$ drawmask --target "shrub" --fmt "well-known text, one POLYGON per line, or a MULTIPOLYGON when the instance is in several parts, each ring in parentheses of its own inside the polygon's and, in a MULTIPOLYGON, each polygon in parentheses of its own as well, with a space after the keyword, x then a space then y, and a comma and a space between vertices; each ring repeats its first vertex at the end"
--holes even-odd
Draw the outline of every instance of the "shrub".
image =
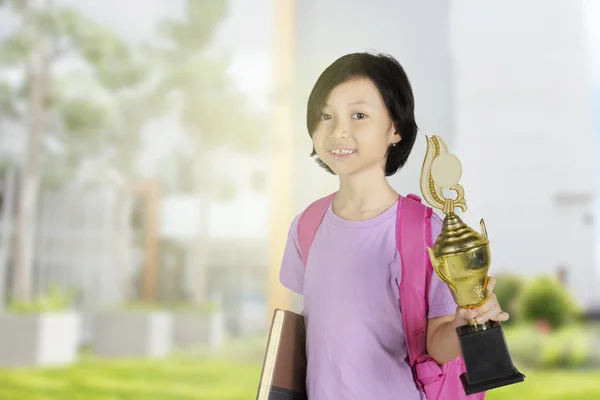
POLYGON ((593 335, 587 326, 573 325, 557 330, 549 334, 542 334, 532 325, 512 327, 506 330, 507 343, 511 356, 518 367, 552 369, 553 368, 579 368, 592 366, 594 353, 593 344, 593 335))
POLYGON ((66 289, 62 288, 57 285, 52 285, 46 294, 37 298, 30 302, 26 302, 14 301, 9 304, 8 309, 11 312, 17 313, 34 314, 48 312, 60 312, 69 309, 73 304, 75 298, 76 292, 74 289, 66 289))
POLYGON ((520 306, 524 318, 529 321, 535 321, 544 320, 548 322, 552 328, 559 328, 577 319, 579 315, 578 307, 569 292, 554 278, 550 276, 542 276, 532 281, 525 289, 523 293, 520 306))
POLYGON ((541 359, 545 344, 545 338, 540 336, 535 327, 528 325, 518 325, 506 329, 505 334, 508 348, 514 363, 519 368, 525 367, 530 368, 537 368, 541 366, 541 359))

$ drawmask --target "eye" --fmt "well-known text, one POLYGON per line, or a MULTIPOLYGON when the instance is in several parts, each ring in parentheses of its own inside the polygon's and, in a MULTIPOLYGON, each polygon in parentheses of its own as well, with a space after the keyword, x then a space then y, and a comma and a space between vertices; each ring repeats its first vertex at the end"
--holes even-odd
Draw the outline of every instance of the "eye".
POLYGON ((352 115, 352 118, 355 119, 360 120, 366 118, 366 115, 363 113, 356 113, 352 115))
POLYGON ((320 114, 319 120, 320 119, 321 121, 330 120, 331 118, 332 117, 328 114, 320 114))

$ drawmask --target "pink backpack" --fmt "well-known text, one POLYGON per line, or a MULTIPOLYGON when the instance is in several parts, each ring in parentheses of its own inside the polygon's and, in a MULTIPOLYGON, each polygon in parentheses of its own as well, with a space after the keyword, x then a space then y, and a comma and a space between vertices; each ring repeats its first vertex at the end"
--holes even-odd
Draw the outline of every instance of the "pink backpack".
MULTIPOLYGON (((402 276, 400 287, 400 301, 409 357, 417 385, 425 392, 428 400, 484 400, 485 392, 466 396, 459 376, 466 371, 463 358, 459 357, 446 363, 441 366, 426 353, 426 339, 428 290, 433 271, 426 249, 433 246, 431 242, 431 225, 432 209, 422 204, 418 196, 411 194, 406 197, 400 196, 398 203, 397 222, 397 247, 401 256, 402 276)), ((298 234, 301 257, 306 266, 311 245, 324 216, 336 193, 334 193, 312 203, 302 214, 298 223, 298 234)))

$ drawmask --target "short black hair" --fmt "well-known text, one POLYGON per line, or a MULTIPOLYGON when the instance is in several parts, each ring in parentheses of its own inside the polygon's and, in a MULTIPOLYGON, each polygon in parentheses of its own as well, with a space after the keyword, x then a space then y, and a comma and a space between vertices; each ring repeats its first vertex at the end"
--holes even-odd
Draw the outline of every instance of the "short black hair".
MULTIPOLYGON (((409 80, 403 68, 397 60, 388 53, 348 53, 335 61, 320 75, 311 92, 308 100, 306 120, 308 132, 311 138, 320 120, 320 115, 327 99, 332 90, 340 84, 353 79, 364 78, 370 79, 379 91, 396 130, 400 135, 402 139, 396 146, 389 145, 385 169, 385 175, 390 176, 395 174, 406 162, 414 145, 418 128, 416 122, 414 112, 414 96, 409 80)), ((334 175, 331 169, 317 157, 317 163, 334 175)), ((313 147, 311 157, 317 155, 313 147)))

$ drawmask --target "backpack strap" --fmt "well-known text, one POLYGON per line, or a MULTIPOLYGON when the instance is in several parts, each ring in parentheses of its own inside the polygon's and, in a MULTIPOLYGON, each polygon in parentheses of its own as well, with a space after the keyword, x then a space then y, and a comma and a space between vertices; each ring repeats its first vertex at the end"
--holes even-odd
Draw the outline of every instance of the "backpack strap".
POLYGON ((306 268, 309 251, 315 236, 329 206, 334 199, 336 192, 330 195, 315 201, 304 210, 299 219, 297 226, 297 231, 301 257, 306 268))
POLYGON ((422 204, 419 197, 415 195, 409 195, 405 197, 401 197, 398 204, 397 223, 397 247, 400 253, 402 269, 400 289, 400 304, 410 363, 413 369, 420 363, 427 359, 426 349, 428 290, 433 270, 426 249, 432 246, 431 239, 431 225, 432 209, 422 204))

